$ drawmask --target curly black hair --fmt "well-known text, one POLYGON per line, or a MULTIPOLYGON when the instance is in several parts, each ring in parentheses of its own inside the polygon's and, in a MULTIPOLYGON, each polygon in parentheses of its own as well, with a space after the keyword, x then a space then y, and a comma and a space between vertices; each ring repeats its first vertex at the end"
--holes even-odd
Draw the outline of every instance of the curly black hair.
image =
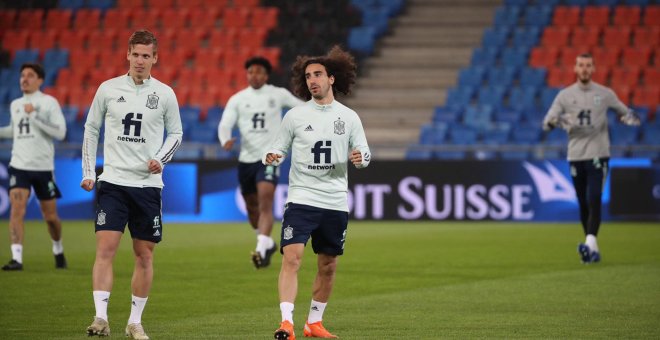
POLYGON ((254 65, 258 65, 263 66, 267 73, 268 74, 270 74, 272 70, 272 66, 268 59, 267 59, 263 57, 257 56, 249 59, 245 62, 244 67, 247 70, 250 66, 254 65))
POLYGON ((294 93, 298 96, 307 100, 311 100, 312 96, 307 86, 305 72, 308 65, 313 64, 322 64, 326 69, 328 76, 334 76, 335 80, 333 86, 333 94, 341 93, 345 95, 349 94, 357 76, 357 65, 354 57, 339 46, 335 44, 328 52, 325 56, 298 56, 295 62, 292 66, 292 78, 291 82, 294 93))

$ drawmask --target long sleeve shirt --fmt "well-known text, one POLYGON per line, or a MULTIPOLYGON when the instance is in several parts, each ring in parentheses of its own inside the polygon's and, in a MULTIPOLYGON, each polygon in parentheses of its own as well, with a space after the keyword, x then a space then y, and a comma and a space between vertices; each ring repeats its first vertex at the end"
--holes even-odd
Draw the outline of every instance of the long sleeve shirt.
POLYGON ((279 132, 268 153, 274 153, 286 156, 291 148, 291 164, 287 202, 303 204, 326 209, 348 211, 347 195, 348 189, 347 168, 350 162, 349 155, 352 150, 358 149, 362 155, 362 163, 356 167, 361 168, 368 166, 371 156, 362 124, 356 112, 336 101, 328 105, 320 105, 312 100, 292 109, 284 116, 279 132))
POLYGON ((13 138, 12 152, 10 166, 17 169, 32 171, 54 171, 54 157, 55 153, 53 139, 62 141, 66 134, 66 123, 58 101, 52 96, 37 91, 30 94, 25 94, 20 98, 13 100, 10 105, 10 125, 0 128, 0 138, 13 138), (25 104, 32 104, 34 111, 28 114, 25 110, 25 104))
POLYGON ((222 146, 231 139, 231 130, 237 124, 241 135, 241 145, 239 157, 239 162, 251 163, 260 161, 262 156, 275 136, 280 125, 282 108, 291 108, 304 103, 286 89, 267 84, 258 89, 248 87, 238 92, 230 98, 223 113, 218 129, 219 140, 222 146))
POLYGON ((105 122, 104 143, 104 158, 103 171, 98 180, 124 186, 137 187, 163 187, 162 174, 151 174, 148 169, 148 161, 154 159, 164 165, 171 160, 182 140, 182 127, 177 99, 171 88, 152 77, 145 80, 143 84, 137 86, 129 75, 124 75, 106 81, 100 85, 92 102, 85 126, 82 154, 83 179, 96 179, 95 171, 96 155, 101 126, 105 122), (164 140, 164 129, 168 134, 164 140))
POLYGON ((546 127, 561 118, 564 122, 568 122, 569 126, 567 130, 569 139, 567 157, 569 161, 590 160, 596 158, 610 157, 610 143, 608 131, 607 109, 612 108, 618 116, 623 116, 631 110, 623 104, 611 89, 591 81, 588 85, 583 85, 578 82, 560 91, 551 106, 544 119, 543 124, 546 127))

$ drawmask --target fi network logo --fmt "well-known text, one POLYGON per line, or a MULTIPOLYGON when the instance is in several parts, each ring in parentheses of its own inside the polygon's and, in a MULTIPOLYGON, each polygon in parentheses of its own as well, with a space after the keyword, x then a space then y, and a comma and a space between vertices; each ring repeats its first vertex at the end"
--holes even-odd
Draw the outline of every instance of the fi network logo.
POLYGON ((126 114, 125 118, 121 121, 124 126, 124 130, 123 135, 128 136, 130 135, 131 127, 133 127, 134 132, 133 136, 139 137, 141 134, 141 126, 142 114, 140 113, 135 114, 131 112, 131 113, 126 114))

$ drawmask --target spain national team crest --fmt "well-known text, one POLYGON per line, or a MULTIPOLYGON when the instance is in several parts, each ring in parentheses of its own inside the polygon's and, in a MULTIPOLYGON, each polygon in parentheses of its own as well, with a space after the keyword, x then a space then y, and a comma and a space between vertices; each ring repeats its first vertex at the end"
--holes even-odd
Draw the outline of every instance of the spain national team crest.
POLYGON ((600 95, 596 95, 593 97, 594 105, 596 106, 600 106, 601 104, 602 99, 600 95))
POLYGON ((344 134, 345 132, 345 122, 340 120, 340 118, 338 118, 338 120, 334 122, 334 133, 340 135, 344 134))
POLYGON ((148 95, 146 106, 147 107, 151 109, 156 109, 158 106, 158 102, 159 98, 155 93, 153 94, 148 95))
POLYGON ((287 226, 287 227, 283 229, 283 239, 286 240, 290 240, 293 236, 293 228, 289 226, 287 226))

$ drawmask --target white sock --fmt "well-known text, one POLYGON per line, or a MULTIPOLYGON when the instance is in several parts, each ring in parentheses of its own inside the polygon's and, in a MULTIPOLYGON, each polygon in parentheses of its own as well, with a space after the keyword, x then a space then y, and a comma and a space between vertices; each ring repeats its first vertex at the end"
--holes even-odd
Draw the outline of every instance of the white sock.
POLYGON ((63 253, 63 248, 62 241, 61 239, 57 241, 53 240, 52 239, 53 247, 52 246, 53 253, 54 255, 58 255, 63 253))
POLYGON ((271 248, 274 246, 274 242, 272 238, 269 236, 261 234, 260 234, 258 235, 257 236, 257 242, 256 251, 260 253, 261 257, 264 258, 266 253, 266 250, 271 248))
POLYGON ((316 301, 312 299, 309 313, 307 321, 310 324, 322 321, 322 317, 327 303, 324 303, 316 301))
POLYGON ((96 316, 97 318, 101 318, 108 321, 107 310, 108 305, 109 301, 110 292, 106 291, 93 291, 94 303, 95 304, 96 316))
POLYGON ((282 317, 282 321, 287 321, 291 322, 292 325, 293 323, 293 318, 294 304, 289 302, 284 302, 280 303, 280 308, 282 317))
POLYGON ((597 244, 596 236, 591 234, 586 235, 586 239, 585 243, 589 248, 592 251, 600 252, 597 244))
POLYGON ((132 299, 131 310, 130 316, 128 320, 128 324, 141 323, 141 316, 147 301, 148 297, 143 298, 132 295, 132 299))
POLYGON ((11 244, 12 259, 20 263, 22 263, 22 254, 23 248, 22 244, 11 244))

